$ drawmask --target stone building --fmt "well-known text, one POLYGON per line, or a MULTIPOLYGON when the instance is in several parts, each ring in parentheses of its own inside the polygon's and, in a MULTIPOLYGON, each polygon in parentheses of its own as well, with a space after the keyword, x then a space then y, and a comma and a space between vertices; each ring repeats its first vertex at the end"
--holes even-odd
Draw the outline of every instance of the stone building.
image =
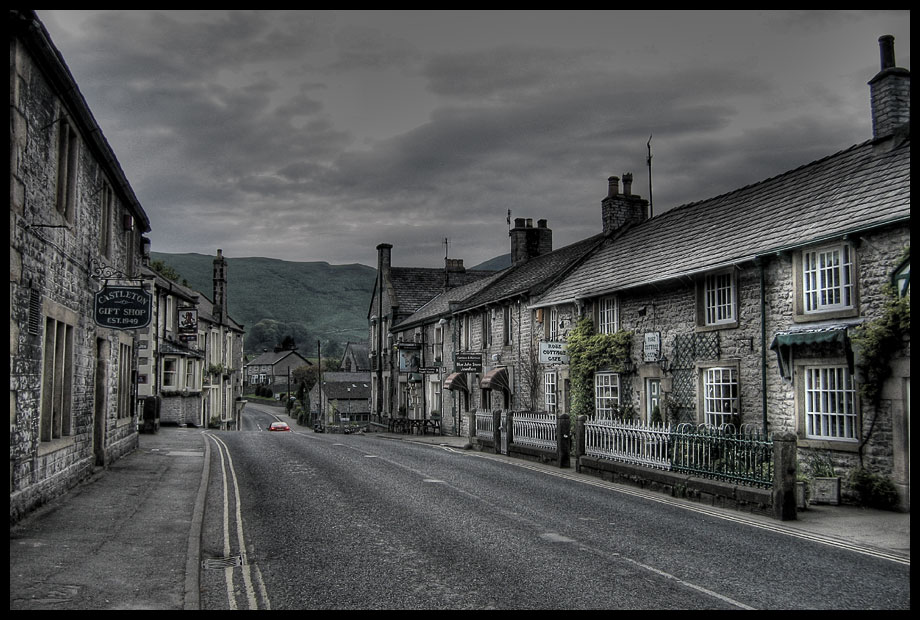
MULTIPOLYGON (((215 303, 199 292, 167 279, 148 269, 144 272, 154 286, 154 319, 139 341, 138 368, 138 393, 147 423, 154 418, 163 423, 186 424, 198 427, 210 426, 228 429, 237 429, 242 406, 243 351, 242 345, 243 327, 232 319, 225 308, 216 308, 215 303)), ((222 251, 218 250, 215 260, 214 299, 227 300, 227 271, 222 251)))
POLYGON ((313 421, 325 427, 337 425, 349 425, 354 424, 366 426, 371 417, 370 400, 371 393, 370 382, 371 375, 367 372, 346 372, 323 372, 320 378, 310 391, 310 401, 313 405, 313 421))
MULTIPOLYGON (((133 322, 100 324, 94 308, 97 293, 116 285, 135 292, 141 285, 140 269, 147 247, 143 234, 149 231, 149 221, 62 58, 33 10, 9 11, 10 62, 10 515, 12 521, 77 484, 99 466, 104 466, 137 447, 138 414, 135 396, 136 330, 122 328, 133 322)), ((135 319, 150 316, 141 292, 135 319)))
POLYGON ((571 322, 590 318, 597 332, 629 334, 629 351, 593 370, 593 385, 581 385, 577 407, 553 391, 573 373, 570 363, 544 366, 543 409, 561 401, 561 410, 598 415, 614 415, 718 426, 728 423, 797 434, 803 470, 817 457, 831 461, 841 476, 859 467, 891 478, 900 489, 903 507, 909 507, 909 440, 910 332, 896 334, 883 358, 865 362, 860 337, 885 317, 894 299, 888 284, 909 269, 910 209, 909 71, 894 67, 891 38, 881 38, 882 70, 870 83, 874 134, 871 140, 783 174, 714 198, 678 207, 652 219, 643 220, 606 239, 598 249, 530 306, 532 312, 553 313, 571 322), (891 369, 890 376, 873 379, 877 365, 891 369), (863 388, 874 380, 877 397, 869 397, 863 388))
POLYGON ((306 359, 295 350, 280 350, 276 351, 266 351, 245 364, 245 378, 248 389, 252 390, 257 385, 270 387, 274 392, 296 391, 296 388, 289 385, 294 370, 304 366, 313 366, 312 362, 306 359))
POLYGON ((445 269, 428 268, 392 267, 392 244, 379 244, 378 249, 378 273, 368 310, 369 336, 369 358, 371 370, 371 411, 373 421, 380 422, 392 417, 405 416, 410 406, 405 385, 408 380, 408 373, 400 371, 396 336, 392 326, 399 324, 441 293, 488 277, 492 272, 465 269, 461 259, 445 259, 445 269))
POLYGON ((340 365, 340 370, 347 372, 370 372, 369 350, 367 343, 347 342, 340 365))

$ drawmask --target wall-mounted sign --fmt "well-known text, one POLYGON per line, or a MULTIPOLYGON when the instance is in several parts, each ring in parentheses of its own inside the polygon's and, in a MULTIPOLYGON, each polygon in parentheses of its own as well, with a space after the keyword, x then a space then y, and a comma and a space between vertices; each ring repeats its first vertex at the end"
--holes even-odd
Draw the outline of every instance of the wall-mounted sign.
POLYGON ((151 319, 152 295, 139 286, 107 286, 95 294, 94 301, 94 319, 96 324, 102 327, 117 329, 140 329, 148 326, 151 319))
POLYGON ((660 338, 660 333, 658 332, 644 333, 644 339, 643 360, 647 363, 657 362, 660 358, 661 351, 660 338))
POLYGON ((567 364, 569 360, 565 350, 565 342, 557 342, 541 341, 539 344, 539 362, 542 364, 550 364, 552 365, 567 364))
POLYGON ((456 353, 456 372, 474 372, 481 373, 483 365, 482 358, 482 354, 472 353, 456 353))

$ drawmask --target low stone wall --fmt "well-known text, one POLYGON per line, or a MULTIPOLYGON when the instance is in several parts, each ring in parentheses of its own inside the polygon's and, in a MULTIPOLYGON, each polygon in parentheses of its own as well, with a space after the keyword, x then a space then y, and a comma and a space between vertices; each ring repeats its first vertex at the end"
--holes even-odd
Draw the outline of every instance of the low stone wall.
POLYGON ((586 456, 578 458, 577 471, 608 481, 627 485, 676 497, 693 500, 713 506, 760 514, 773 517, 774 513, 772 489, 767 489, 745 486, 668 471, 655 469, 586 456))

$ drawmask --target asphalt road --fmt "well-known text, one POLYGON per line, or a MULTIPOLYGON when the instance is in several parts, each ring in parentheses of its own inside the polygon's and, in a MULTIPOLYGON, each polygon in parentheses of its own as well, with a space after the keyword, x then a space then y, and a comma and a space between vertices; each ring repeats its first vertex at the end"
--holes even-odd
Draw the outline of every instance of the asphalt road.
POLYGON ((202 608, 215 609, 883 609, 910 609, 910 567, 696 513, 616 490, 607 485, 576 482, 562 470, 556 474, 471 451, 382 439, 373 435, 318 434, 296 426, 290 434, 263 431, 273 419, 270 408, 249 405, 243 432, 211 434, 211 476, 203 539, 202 608))

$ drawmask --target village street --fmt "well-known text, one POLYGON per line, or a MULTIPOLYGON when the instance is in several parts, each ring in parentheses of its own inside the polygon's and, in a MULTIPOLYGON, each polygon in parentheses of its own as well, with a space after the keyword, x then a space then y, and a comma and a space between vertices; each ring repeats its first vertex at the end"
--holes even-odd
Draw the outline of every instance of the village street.
POLYGON ((910 608, 909 566, 749 525, 743 514, 728 520, 657 497, 651 497, 562 470, 542 468, 456 447, 387 440, 375 435, 318 434, 295 425, 293 433, 264 431, 282 410, 249 404, 242 433, 209 433, 211 474, 202 544, 201 603, 205 609, 399 608, 403 609, 752 608, 910 608))

